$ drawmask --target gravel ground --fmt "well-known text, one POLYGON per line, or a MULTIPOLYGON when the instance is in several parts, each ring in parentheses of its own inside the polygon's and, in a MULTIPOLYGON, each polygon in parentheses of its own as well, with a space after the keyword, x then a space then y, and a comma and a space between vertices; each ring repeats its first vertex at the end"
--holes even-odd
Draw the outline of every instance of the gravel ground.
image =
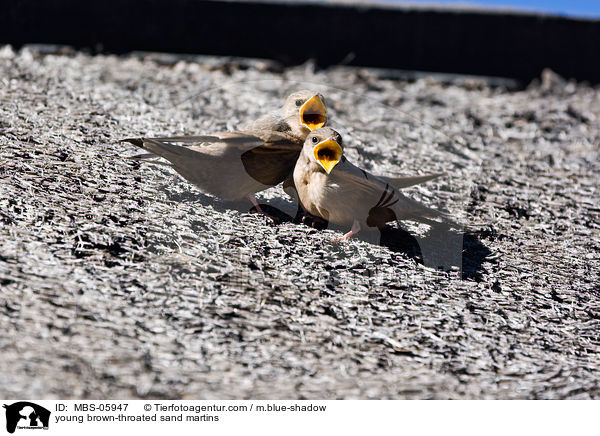
MULTIPOLYGON (((446 83, 427 77, 410 80, 389 79, 372 70, 338 68, 315 72, 311 64, 285 70, 269 62, 214 58, 182 59, 166 55, 92 56, 67 50, 55 53, 5 47, 0 50, 0 330, 0 398, 323 399, 354 398, 465 399, 600 398, 600 206, 599 202, 600 88, 565 81, 548 71, 522 91, 489 86, 481 79, 457 77, 446 83), (202 133, 232 129, 280 105, 288 91, 312 88, 325 94, 333 125, 343 133, 349 158, 369 171, 394 175, 447 171, 447 176, 405 192, 431 206, 446 210, 468 230, 460 232, 405 223, 340 244, 329 241, 346 229, 317 230, 288 221, 276 226, 248 211, 250 204, 228 204, 200 192, 168 169, 123 159, 138 151, 116 141, 123 137, 202 133)), ((279 187, 262 193, 259 200, 293 216, 297 208, 279 187)))

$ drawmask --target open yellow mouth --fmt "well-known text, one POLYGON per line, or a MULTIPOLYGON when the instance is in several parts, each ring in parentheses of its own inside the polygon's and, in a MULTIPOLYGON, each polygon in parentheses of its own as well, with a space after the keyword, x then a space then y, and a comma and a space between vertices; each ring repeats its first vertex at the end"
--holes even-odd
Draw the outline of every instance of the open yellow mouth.
POLYGON ((333 140, 327 140, 320 143, 315 146, 313 152, 316 160, 325 170, 329 174, 333 168, 337 165, 343 153, 341 146, 337 142, 333 140))
POLYGON ((327 119, 326 114, 326 108, 319 96, 315 95, 303 104, 300 110, 300 119, 303 125, 310 129, 311 131, 322 127, 325 125, 327 119))

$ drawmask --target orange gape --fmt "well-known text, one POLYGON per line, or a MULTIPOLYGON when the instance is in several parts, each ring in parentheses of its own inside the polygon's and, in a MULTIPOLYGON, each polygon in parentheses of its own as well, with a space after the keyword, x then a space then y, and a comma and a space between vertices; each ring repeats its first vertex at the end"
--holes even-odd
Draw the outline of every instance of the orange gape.
POLYGON ((300 119, 301 123, 308 127, 311 131, 323 127, 326 122, 326 108, 319 96, 317 94, 304 103, 300 111, 300 119))

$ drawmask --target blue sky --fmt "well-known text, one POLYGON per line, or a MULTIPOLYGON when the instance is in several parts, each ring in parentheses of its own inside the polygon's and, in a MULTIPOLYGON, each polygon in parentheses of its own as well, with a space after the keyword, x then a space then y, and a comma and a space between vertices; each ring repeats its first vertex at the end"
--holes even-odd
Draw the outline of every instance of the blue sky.
POLYGON ((532 11, 539 11, 574 16, 600 18, 600 0, 457 0, 386 0, 395 3, 427 3, 450 4, 463 4, 476 5, 499 8, 506 7, 517 9, 522 9, 532 11))

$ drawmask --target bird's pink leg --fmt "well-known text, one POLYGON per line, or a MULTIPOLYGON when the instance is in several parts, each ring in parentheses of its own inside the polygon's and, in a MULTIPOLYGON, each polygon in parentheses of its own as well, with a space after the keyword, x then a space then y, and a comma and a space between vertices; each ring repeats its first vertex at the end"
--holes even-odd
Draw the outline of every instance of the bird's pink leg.
POLYGON ((261 214, 266 215, 265 213, 260 206, 254 194, 248 194, 247 197, 252 203, 256 209, 257 212, 261 214))
POLYGON ((350 239, 353 235, 357 234, 361 229, 360 223, 356 220, 354 220, 354 222, 350 231, 343 236, 342 237, 333 239, 332 242, 346 241, 346 240, 350 239))
POLYGON ((279 224, 280 222, 280 218, 276 216, 271 215, 265 212, 260 206, 256 198, 253 194, 249 194, 247 197, 253 204, 255 208, 257 213, 266 217, 273 224, 279 224))

